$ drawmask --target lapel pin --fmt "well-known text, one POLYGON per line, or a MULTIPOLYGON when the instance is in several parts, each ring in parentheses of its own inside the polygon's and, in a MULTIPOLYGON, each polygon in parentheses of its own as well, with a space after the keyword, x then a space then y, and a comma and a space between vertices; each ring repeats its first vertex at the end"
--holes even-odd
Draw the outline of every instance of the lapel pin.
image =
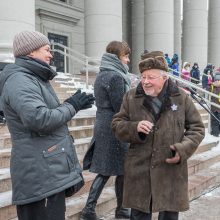
POLYGON ((171 106, 172 111, 177 111, 178 106, 174 104, 171 106))

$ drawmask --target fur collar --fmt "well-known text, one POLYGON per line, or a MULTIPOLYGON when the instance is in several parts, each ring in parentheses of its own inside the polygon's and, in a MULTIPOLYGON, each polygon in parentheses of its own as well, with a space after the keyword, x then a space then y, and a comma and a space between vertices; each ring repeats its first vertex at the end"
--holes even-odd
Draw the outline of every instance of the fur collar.
POLYGON ((158 97, 162 102, 162 106, 161 109, 160 114, 156 116, 153 110, 152 106, 152 102, 151 97, 146 95, 141 84, 142 83, 139 83, 136 89, 135 98, 142 97, 144 97, 143 105, 153 114, 155 118, 159 118, 161 113, 171 108, 172 103, 170 97, 180 95, 180 93, 179 89, 175 83, 170 79, 168 79, 164 85, 164 87, 158 97))

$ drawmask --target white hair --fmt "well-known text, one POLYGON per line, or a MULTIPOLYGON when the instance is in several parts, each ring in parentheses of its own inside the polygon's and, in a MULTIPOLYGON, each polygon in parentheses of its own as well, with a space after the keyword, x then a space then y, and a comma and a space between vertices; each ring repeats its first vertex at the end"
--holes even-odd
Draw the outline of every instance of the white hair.
POLYGON ((167 80, 169 77, 169 76, 167 72, 163 70, 160 70, 161 77, 162 76, 166 76, 167 80))

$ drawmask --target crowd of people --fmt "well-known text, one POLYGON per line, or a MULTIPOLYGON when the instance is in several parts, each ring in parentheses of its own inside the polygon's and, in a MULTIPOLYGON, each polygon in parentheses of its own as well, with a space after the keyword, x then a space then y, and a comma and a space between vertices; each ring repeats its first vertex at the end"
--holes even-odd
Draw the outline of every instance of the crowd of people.
MULTIPOLYGON (((193 66, 188 62, 184 62, 181 71, 179 69, 178 57, 176 53, 174 55, 171 62, 169 56, 170 55, 166 54, 165 53, 165 57, 167 64, 172 71, 173 75, 179 76, 183 79, 187 81, 189 81, 197 85, 201 84, 202 88, 209 92, 213 93, 219 96, 220 94, 220 67, 216 69, 215 66, 209 63, 207 64, 202 73, 201 72, 199 68, 198 62, 194 62, 193 66), (175 61, 175 57, 177 57, 175 65, 172 65, 174 59, 175 61)), ((220 123, 219 125, 220 117, 220 109, 212 105, 211 110, 215 117, 211 116, 211 134, 216 137, 219 137, 220 133, 220 123), (217 118, 218 120, 215 119, 217 118)), ((219 99, 215 97, 211 97, 211 101, 219 105, 220 103, 220 99, 219 99)), ((206 94, 203 96, 207 99, 208 99, 208 95, 206 94)), ((195 87, 193 90, 196 91, 195 87)), ((179 85, 181 84, 180 82, 179 85)))
MULTIPOLYGON (((159 212, 158 220, 178 220, 179 212, 189 210, 187 160, 192 156, 203 139, 205 134, 205 129, 200 115, 192 100, 167 74, 171 68, 174 75, 179 76, 179 63, 177 54, 170 60, 168 55, 160 51, 145 51, 137 62, 141 74, 140 81, 136 87, 131 88, 128 65, 131 51, 129 45, 123 41, 113 41, 108 44, 101 60, 100 71, 96 78, 94 86, 94 94, 87 94, 79 90, 60 104, 50 82, 57 74, 50 66, 50 62, 53 57, 51 53, 49 39, 44 35, 36 31, 23 31, 14 36, 13 47, 15 62, 6 66, 0 76, 0 91, 2 107, 11 136, 12 143, 11 162, 10 168, 12 184, 12 202, 16 207, 18 220, 65 220, 65 199, 80 190, 84 183, 81 167, 77 158, 73 139, 69 133, 67 124, 78 111, 89 108, 95 103, 97 107, 93 138, 83 160, 83 169, 97 174, 93 182, 85 205, 80 216, 80 220, 99 220, 95 210, 97 202, 107 181, 111 176, 115 176, 115 191, 117 202, 117 206, 115 210, 115 219, 122 218, 133 220, 151 220, 153 212, 159 212)), ((213 68, 207 65, 204 80, 204 88, 220 95, 220 73, 212 76, 213 68)), ((183 66, 182 77, 197 84, 200 79, 199 63, 195 63, 190 71, 190 64, 186 62, 183 66)), ((218 135, 217 127, 212 135, 218 135)), ((213 101, 220 102, 219 98, 213 101)))

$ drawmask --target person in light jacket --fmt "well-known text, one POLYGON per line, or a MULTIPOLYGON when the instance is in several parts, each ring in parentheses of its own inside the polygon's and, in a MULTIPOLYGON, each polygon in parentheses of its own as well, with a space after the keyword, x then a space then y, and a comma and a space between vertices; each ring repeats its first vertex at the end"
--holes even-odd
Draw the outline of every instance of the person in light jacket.
POLYGON ((153 51, 145 55, 145 59, 140 61, 139 66, 141 74, 141 81, 139 85, 125 94, 120 111, 113 118, 112 127, 117 137, 122 141, 130 143, 129 149, 125 159, 124 174, 124 189, 123 206, 131 208, 131 220, 151 220, 153 212, 159 212, 158 220, 177 220, 179 212, 189 209, 188 192, 188 180, 187 161, 197 148, 204 137, 205 130, 199 113, 189 96, 168 78, 167 74, 168 68, 162 52, 158 51, 153 51))
POLYGON ((36 31, 23 31, 15 35, 13 43, 13 51, 15 58, 15 63, 7 65, 2 72, 0 76, 0 93, 2 100, 3 109, 11 136, 12 145, 10 170, 12 183, 12 203, 16 205, 18 218, 20 220, 65 220, 65 197, 73 194, 83 185, 82 170, 79 164, 72 138, 69 133, 67 123, 79 110, 91 107, 94 102, 94 96, 85 94, 79 91, 61 104, 58 99, 50 83, 56 74, 49 65, 52 58, 50 50, 50 43, 47 37, 41 33, 36 31))

